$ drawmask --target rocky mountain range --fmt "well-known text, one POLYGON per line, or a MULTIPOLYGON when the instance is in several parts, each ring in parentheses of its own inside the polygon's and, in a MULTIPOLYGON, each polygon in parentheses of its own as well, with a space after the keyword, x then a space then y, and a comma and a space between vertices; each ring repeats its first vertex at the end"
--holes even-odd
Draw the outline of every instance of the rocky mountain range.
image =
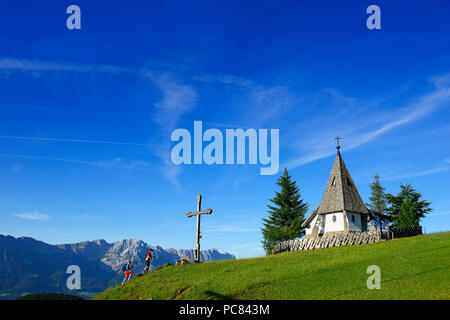
MULTIPOLYGON (((102 240, 88 241, 72 244, 51 245, 28 237, 16 237, 0 235, 0 299, 15 299, 25 293, 46 292, 56 292, 77 294, 85 297, 89 297, 119 283, 122 279, 122 265, 131 259, 133 266, 133 270, 138 273, 145 268, 144 257, 148 249, 152 248, 154 258, 151 265, 151 270, 156 269, 167 263, 173 263, 182 256, 190 256, 193 260, 193 250, 182 249, 178 250, 172 248, 166 249, 159 246, 151 246, 138 239, 127 239, 111 243, 102 240), (71 275, 66 272, 68 265, 76 265, 80 267, 81 273, 81 290, 71 291, 67 289, 66 284, 67 278, 71 275)), ((206 262, 236 258, 228 252, 221 253, 215 249, 201 250, 201 261, 206 262)))

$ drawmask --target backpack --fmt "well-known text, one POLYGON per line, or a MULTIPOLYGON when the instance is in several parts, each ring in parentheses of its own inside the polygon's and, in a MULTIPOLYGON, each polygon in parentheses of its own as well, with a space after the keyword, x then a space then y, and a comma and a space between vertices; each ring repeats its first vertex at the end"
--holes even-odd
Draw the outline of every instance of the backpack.
POLYGON ((125 272, 126 270, 127 264, 124 264, 122 268, 122 271, 125 272))

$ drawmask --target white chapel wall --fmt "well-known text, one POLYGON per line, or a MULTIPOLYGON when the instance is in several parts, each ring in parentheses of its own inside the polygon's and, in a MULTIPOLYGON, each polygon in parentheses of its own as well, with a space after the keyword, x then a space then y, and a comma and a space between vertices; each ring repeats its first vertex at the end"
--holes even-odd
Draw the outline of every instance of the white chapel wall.
POLYGON ((331 232, 344 231, 344 216, 343 212, 337 212, 335 213, 326 214, 325 217, 325 228, 324 232, 331 232), (333 221, 333 217, 335 217, 335 221, 333 221))
POLYGON ((308 225, 308 226, 305 230, 305 234, 308 235, 310 235, 312 232, 314 226, 317 220, 317 215, 308 225))
POLYGON ((362 229, 361 219, 361 215, 358 213, 351 212, 347 212, 347 216, 348 222, 349 231, 361 231, 362 229), (352 216, 354 216, 354 220, 356 221, 353 221, 352 216))

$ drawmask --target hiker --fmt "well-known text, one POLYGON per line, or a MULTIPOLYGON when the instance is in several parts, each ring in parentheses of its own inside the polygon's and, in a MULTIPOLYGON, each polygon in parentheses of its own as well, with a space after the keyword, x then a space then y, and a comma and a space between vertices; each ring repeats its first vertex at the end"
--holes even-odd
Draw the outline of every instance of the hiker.
POLYGON ((150 250, 146 253, 145 260, 146 266, 143 271, 143 273, 148 272, 149 270, 150 265, 151 261, 152 259, 153 261, 153 257, 152 255, 153 249, 148 249, 150 250))
POLYGON ((132 276, 132 272, 131 270, 133 267, 130 260, 127 261, 129 262, 122 267, 122 271, 124 272, 125 276, 124 280, 123 279, 122 286, 125 282, 125 281, 130 280, 132 276))

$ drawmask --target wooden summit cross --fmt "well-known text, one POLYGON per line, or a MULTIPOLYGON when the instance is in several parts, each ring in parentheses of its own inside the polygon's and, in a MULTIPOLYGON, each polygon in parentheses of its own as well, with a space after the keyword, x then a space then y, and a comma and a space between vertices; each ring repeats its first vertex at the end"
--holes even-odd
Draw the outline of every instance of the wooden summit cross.
POLYGON ((196 243, 194 251, 194 262, 199 264, 200 260, 200 238, 202 237, 202 233, 200 231, 200 216, 203 214, 210 214, 213 212, 212 209, 208 209, 201 211, 201 202, 202 196, 198 194, 197 199, 197 212, 189 212, 185 215, 189 218, 193 216, 197 216, 196 240, 196 243))

